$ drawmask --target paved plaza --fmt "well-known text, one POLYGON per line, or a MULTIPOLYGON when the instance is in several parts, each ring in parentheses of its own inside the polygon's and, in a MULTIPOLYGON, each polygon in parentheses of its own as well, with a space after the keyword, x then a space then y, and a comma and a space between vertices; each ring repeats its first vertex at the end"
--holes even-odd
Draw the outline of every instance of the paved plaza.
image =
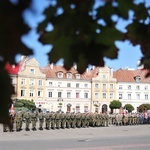
POLYGON ((83 150, 136 150, 149 150, 150 145, 149 141, 150 137, 150 125, 146 125, 126 126, 114 126, 112 125, 108 127, 96 127, 69 129, 51 130, 47 130, 27 131, 23 130, 19 132, 13 131, 15 132, 3 132, 2 127, 1 125, 0 127, 0 150, 25 150, 29 149, 34 150, 83 150))

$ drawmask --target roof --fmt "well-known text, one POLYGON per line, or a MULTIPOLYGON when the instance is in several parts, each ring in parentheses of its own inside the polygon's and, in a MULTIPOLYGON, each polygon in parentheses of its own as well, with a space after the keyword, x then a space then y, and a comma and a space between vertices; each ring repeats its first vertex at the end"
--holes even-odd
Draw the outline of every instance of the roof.
POLYGON ((19 68, 19 64, 15 65, 10 65, 8 62, 5 67, 5 68, 9 74, 16 75, 18 74, 19 70, 20 66, 19 68))
POLYGON ((58 78, 57 75, 58 72, 62 72, 63 74, 63 78, 66 78, 67 77, 67 73, 71 73, 72 75, 72 79, 73 79, 77 78, 75 76, 76 74, 80 74, 81 75, 80 79, 88 80, 92 79, 93 76, 95 76, 96 69, 92 70, 86 71, 82 74, 79 73, 75 68, 76 67, 73 67, 69 70, 65 69, 63 66, 59 66, 53 65, 48 64, 46 67, 42 68, 40 68, 41 72, 47 75, 45 76, 48 78, 58 78))
POLYGON ((113 77, 117 79, 117 82, 136 82, 135 77, 140 77, 140 82, 150 82, 150 78, 146 78, 145 76, 150 70, 139 69, 135 70, 126 70, 120 69, 118 70, 113 73, 113 77))

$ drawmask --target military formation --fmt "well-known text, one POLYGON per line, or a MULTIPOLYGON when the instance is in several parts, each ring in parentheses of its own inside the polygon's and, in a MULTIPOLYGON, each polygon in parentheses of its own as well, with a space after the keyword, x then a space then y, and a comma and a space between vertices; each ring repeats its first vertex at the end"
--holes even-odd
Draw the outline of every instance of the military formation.
MULTIPOLYGON (((12 129, 10 132, 14 131, 19 132, 24 129, 27 131, 34 130, 32 131, 41 130, 50 130, 70 128, 77 128, 96 127, 107 127, 110 125, 122 126, 129 125, 133 125, 146 124, 150 123, 150 115, 145 113, 116 113, 112 114, 104 113, 96 113, 98 112, 92 113, 72 113, 66 112, 66 113, 58 111, 59 112, 51 112, 47 111, 46 113, 33 111, 34 112, 27 111, 27 112, 23 114, 22 110, 19 110, 12 118, 11 124, 12 122, 12 129)), ((5 132, 9 131, 7 127, 8 126, 3 125, 3 131, 5 132)))

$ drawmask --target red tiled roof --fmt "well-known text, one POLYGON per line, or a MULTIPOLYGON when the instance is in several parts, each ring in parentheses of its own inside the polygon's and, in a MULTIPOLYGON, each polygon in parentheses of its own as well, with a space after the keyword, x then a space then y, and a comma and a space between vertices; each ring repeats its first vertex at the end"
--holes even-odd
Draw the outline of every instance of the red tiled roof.
MULTIPOLYGON (((57 73, 59 72, 63 72, 63 76, 64 74, 63 78, 66 78, 66 74, 70 72, 71 74, 72 72, 73 77, 72 75, 72 79, 75 79, 75 75, 80 73, 73 67, 69 70, 67 70, 62 66, 54 66, 56 65, 51 66, 49 63, 46 67, 42 68, 40 68, 41 72, 47 75, 45 76, 48 78, 57 78, 57 73)), ((96 73, 97 69, 96 67, 94 70, 85 71, 83 74, 79 74, 81 75, 81 78, 79 79, 89 80, 93 78, 91 77, 94 77, 96 73)))
POLYGON ((145 78, 145 76, 150 70, 145 70, 141 69, 135 70, 126 70, 120 69, 116 71, 115 71, 113 75, 113 77, 117 79, 117 82, 137 82, 134 80, 136 79, 134 78, 139 76, 141 80, 141 82, 150 82, 150 76, 149 78, 145 78))
POLYGON ((18 74, 19 70, 20 66, 19 68, 19 64, 15 65, 10 65, 8 62, 5 67, 5 68, 9 74, 16 75, 18 74))

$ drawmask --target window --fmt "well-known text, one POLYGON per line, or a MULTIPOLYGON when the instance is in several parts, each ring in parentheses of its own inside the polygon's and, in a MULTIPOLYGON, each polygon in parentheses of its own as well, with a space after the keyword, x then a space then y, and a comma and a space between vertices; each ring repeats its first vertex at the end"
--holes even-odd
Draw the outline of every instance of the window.
POLYGON ((67 73, 67 78, 70 79, 72 78, 72 74, 71 73, 67 73))
POLYGON ((106 89, 106 84, 103 84, 103 89, 106 89))
POLYGON ((99 93, 95 93, 95 99, 98 99, 99 97, 99 93))
POLYGON ((88 93, 84 93, 84 98, 88 98, 88 93))
POLYGON ((63 78, 63 73, 59 72, 58 74, 58 78, 63 78))
POLYGON ((25 95, 25 90, 21 90, 21 97, 24 97, 25 95))
POLYGON ((138 84, 136 87, 136 90, 140 90, 140 86, 138 84))
POLYGON ((122 89, 122 85, 119 85, 119 89, 122 89))
POLYGON ((131 98, 131 94, 128 94, 128 100, 132 99, 131 98))
POLYGON ((103 99, 106 99, 106 93, 103 93, 103 99))
POLYGON ((76 74, 75 77, 76 75, 76 79, 80 79, 80 74, 76 74))
POLYGON ((103 75, 103 79, 107 79, 107 76, 105 75, 103 75))
POLYGON ((67 83, 67 87, 71 87, 71 83, 67 83))
POLYGON ((24 85, 25 83, 25 78, 22 78, 21 81, 21 85, 24 85))
POLYGON ((50 90, 48 93, 48 97, 52 97, 52 92, 50 90))
POLYGON ((88 112, 88 105, 85 105, 84 108, 84 112, 88 112))
POLYGON ((34 85, 34 79, 30 79, 30 85, 34 85))
POLYGON ((42 80, 39 80, 38 83, 39 86, 42 86, 43 85, 42 80))
POLYGON ((11 77, 11 84, 15 84, 15 79, 12 79, 11 77))
POLYGON ((113 89, 114 88, 113 84, 110 84, 110 89, 113 89))
POLYGON ((80 112, 80 105, 77 105, 76 108, 76 113, 80 112))
POLYGON ((140 82, 141 80, 142 79, 138 76, 134 77, 134 78, 136 82, 140 82))
POLYGON ((76 92, 76 98, 79 98, 79 92, 76 92))
POLYGON ((145 94, 145 100, 148 100, 148 94, 145 94))
POLYGON ((67 98, 71 98, 71 92, 67 92, 67 98))
POLYGON ((84 84, 84 88, 87 88, 88 86, 88 84, 84 84))
POLYGON ((58 87, 61 87, 62 83, 63 82, 58 82, 58 87))
POLYGON ((148 86, 145 86, 145 90, 148 90, 148 86))
POLYGON ((76 87, 79 88, 79 83, 76 83, 76 87))
POLYGON ((110 99, 114 99, 114 93, 110 93, 110 99))
POLYGON ((53 83, 51 82, 49 82, 49 86, 52 86, 53 83))
POLYGON ((123 97, 123 95, 121 94, 119 94, 119 99, 122 99, 123 97))
POLYGON ((131 89, 131 85, 128 85, 128 89, 130 90, 131 89))
POLYGON ((38 92, 38 97, 42 97, 43 95, 42 96, 42 91, 40 89, 38 92))
POLYGON ((99 84, 96 83, 95 86, 96 89, 99 88, 99 84))
POLYGON ((136 99, 139 100, 140 98, 140 94, 136 94, 136 99))
POLYGON ((30 90, 29 96, 32 97, 34 97, 34 91, 32 90, 30 90))
POLYGON ((33 74, 35 73, 35 70, 34 69, 30 69, 30 73, 33 74))
POLYGON ((58 92, 58 98, 61 98, 62 96, 62 92, 58 92))

